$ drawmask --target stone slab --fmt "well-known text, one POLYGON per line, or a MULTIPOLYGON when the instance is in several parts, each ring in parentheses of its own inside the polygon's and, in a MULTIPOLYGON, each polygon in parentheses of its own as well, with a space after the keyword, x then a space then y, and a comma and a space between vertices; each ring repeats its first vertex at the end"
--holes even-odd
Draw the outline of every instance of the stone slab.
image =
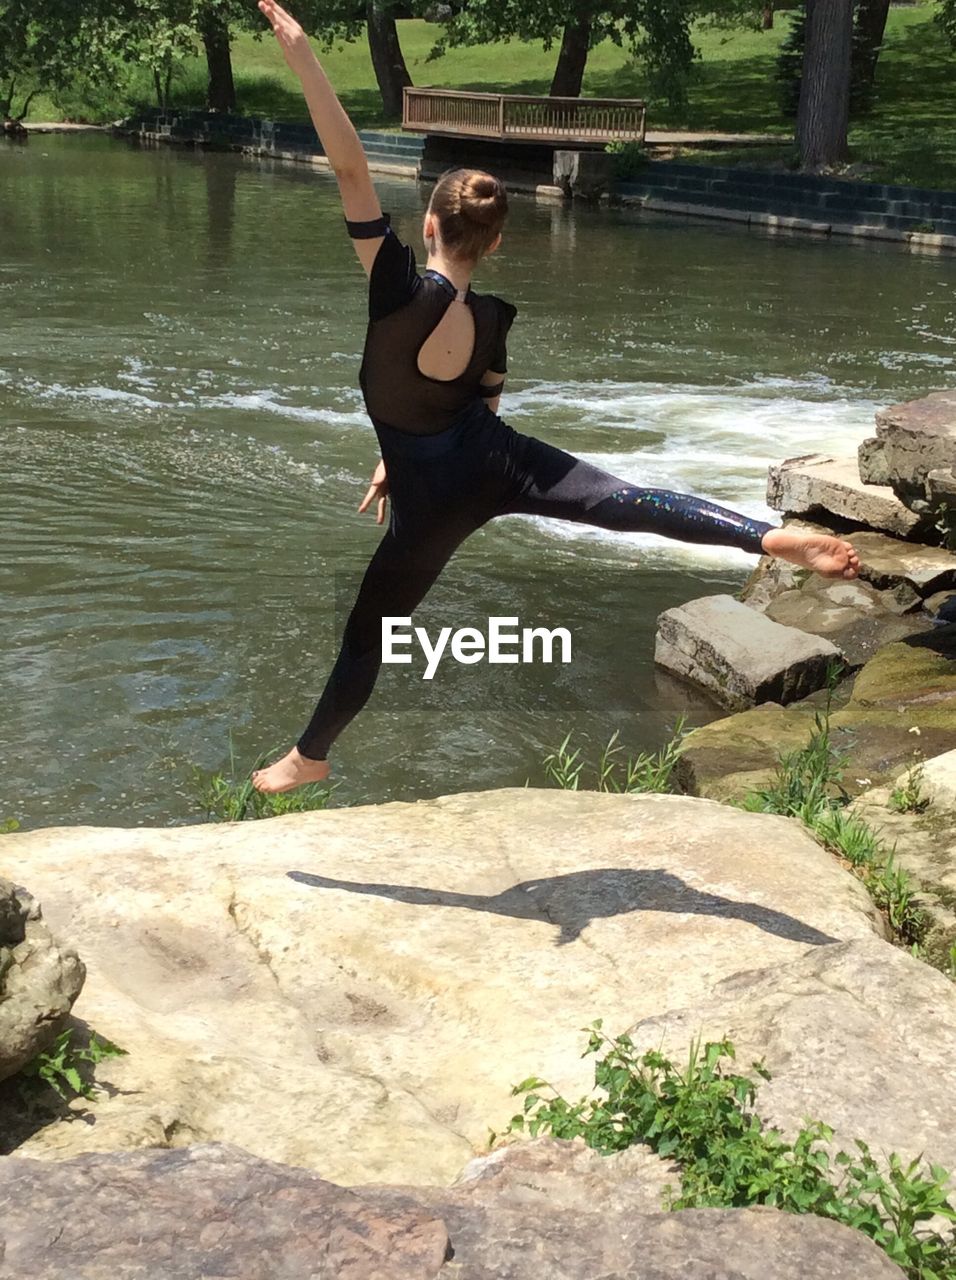
POLYGON ((859 445, 857 458, 859 475, 864 484, 880 486, 889 486, 889 473, 883 452, 882 443, 877 437, 869 437, 859 445))
POLYGON ((956 1173, 956 983, 903 950, 864 940, 814 950, 782 970, 769 965, 722 980, 702 1003, 641 1022, 631 1032, 639 1050, 662 1047, 683 1060, 691 1037, 733 1041, 741 1065, 763 1058, 772 1079, 759 1084, 755 1105, 758 1116, 793 1137, 807 1118, 824 1121, 835 1129, 835 1145, 853 1152, 855 1139, 865 1140, 879 1159, 895 1151, 907 1161, 920 1156, 956 1173), (849 1069, 871 1104, 869 1110, 847 1109, 833 1091, 834 1079, 849 1069))
POLYGON ((785 703, 801 698, 825 685, 828 665, 843 658, 840 650, 829 641, 777 623, 726 594, 697 599, 659 615, 654 662, 710 690, 722 704, 735 709, 770 701, 785 703))
POLYGON ((920 503, 928 498, 926 483, 929 473, 938 469, 950 471, 956 464, 956 389, 932 393, 919 399, 879 410, 876 415, 877 436, 881 442, 890 484, 903 500, 909 503, 920 503))
POLYGON ((847 521, 902 537, 914 536, 921 528, 921 518, 903 504, 891 488, 862 482, 857 458, 816 454, 788 460, 768 468, 767 502, 771 508, 793 515, 811 515, 823 511, 847 521))
POLYGON ((903 1273, 863 1234, 831 1221, 782 1213, 768 1208, 644 1213, 582 1200, 572 1206, 525 1202, 507 1184, 479 1197, 466 1188, 369 1187, 345 1189, 306 1171, 264 1161, 229 1145, 205 1144, 185 1150, 89 1155, 53 1164, 13 1158, 0 1167, 0 1276, 50 1280, 196 1280, 201 1276, 240 1280, 597 1280, 686 1280, 689 1274, 710 1280, 852 1280, 901 1280, 903 1273))
MULTIPOLYGON (((423 801, 336 809, 257 822, 152 829, 66 828, 17 833, 2 841, 6 868, 29 879, 51 925, 84 957, 89 975, 73 1014, 128 1052, 97 1067, 105 1091, 62 1118, 18 1136, 17 1154, 60 1160, 84 1150, 116 1151, 227 1140, 265 1158, 308 1167, 341 1182, 393 1181, 446 1184, 514 1113, 513 1084, 535 1071, 576 1097, 591 1085, 591 1062, 582 1059, 579 1028, 602 1016, 614 1027, 698 999, 721 976, 840 939, 881 933, 883 924, 863 886, 794 822, 686 797, 621 795, 517 788, 423 801)), ((0 1139, 6 1141, 21 1117, 16 1108, 0 1113, 0 1139)))

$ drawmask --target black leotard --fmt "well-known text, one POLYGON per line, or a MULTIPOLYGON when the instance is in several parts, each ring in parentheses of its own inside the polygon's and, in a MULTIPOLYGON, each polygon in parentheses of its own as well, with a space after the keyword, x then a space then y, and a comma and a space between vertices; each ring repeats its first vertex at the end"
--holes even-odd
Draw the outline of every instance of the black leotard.
MULTIPOLYGON (((689 495, 635 486, 538 439, 519 434, 492 412, 481 397, 480 380, 486 371, 506 372, 505 338, 517 309, 493 295, 466 294, 475 322, 475 349, 463 375, 446 383, 422 375, 416 362, 419 350, 457 292, 448 280, 433 271, 418 276, 413 252, 388 228, 372 267, 369 284, 369 319, 360 380, 387 472, 391 510, 389 526, 368 567, 344 631, 341 650, 309 724, 296 745, 303 756, 324 760, 333 741, 369 699, 381 666, 381 617, 411 615, 462 541, 490 519, 511 513, 547 516, 625 532, 651 532, 687 542, 737 547, 760 555, 762 536, 773 526, 689 495)), ((363 234, 382 234, 377 220, 363 234)))

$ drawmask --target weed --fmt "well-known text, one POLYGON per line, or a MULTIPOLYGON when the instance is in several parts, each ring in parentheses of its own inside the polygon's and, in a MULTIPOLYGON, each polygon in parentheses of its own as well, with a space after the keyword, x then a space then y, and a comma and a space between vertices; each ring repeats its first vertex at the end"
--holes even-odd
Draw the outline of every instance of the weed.
POLYGON ((889 807, 899 813, 919 813, 925 811, 930 799, 923 793, 924 769, 922 763, 907 771, 898 781, 890 793, 889 807))
POLYGON ((830 717, 836 670, 830 670, 825 708, 816 714, 808 746, 781 756, 770 784, 745 796, 741 806, 748 810, 797 817, 826 848, 845 859, 863 880, 875 902, 885 913, 897 939, 909 945, 922 942, 927 921, 917 902, 915 887, 907 873, 895 863, 895 848, 890 851, 862 818, 845 810, 849 797, 842 782, 848 757, 836 750, 831 740, 830 717))
POLYGON ((65 1101, 69 1096, 68 1089, 77 1096, 89 1099, 95 1096, 98 1087, 92 1077, 84 1078, 80 1066, 87 1063, 94 1067, 104 1059, 125 1055, 126 1051, 93 1033, 86 1048, 73 1043, 74 1029, 68 1026, 58 1035, 50 1048, 37 1056, 18 1073, 18 1083, 23 1100, 29 1105, 35 1103, 48 1086, 65 1101))
POLYGON ((619 180, 624 180, 639 175, 640 171, 650 162, 647 150, 643 143, 636 141, 613 141, 606 145, 604 151, 612 157, 614 176, 619 180))
MULTIPOLYGON (((636 757, 625 756, 616 730, 603 749, 594 770, 595 786, 586 789, 617 793, 668 792, 671 787, 672 776, 683 749, 685 722, 682 716, 675 725, 674 734, 659 751, 651 753, 640 752, 636 757)), ((543 764, 548 779, 559 788, 569 790, 582 790, 582 777, 588 765, 579 747, 571 748, 570 732, 557 749, 544 758, 543 764)))
POLYGON ((230 734, 230 764, 228 773, 204 771, 194 766, 192 770, 193 789, 200 807, 211 821, 231 822, 272 817, 327 808, 334 785, 310 784, 291 791, 274 794, 261 793, 253 787, 251 776, 253 770, 262 766, 269 757, 276 754, 275 749, 263 753, 256 761, 248 774, 238 771, 234 745, 230 734))
MULTIPOLYGON (((639 1055, 629 1036, 607 1037, 598 1021, 591 1027, 586 1054, 598 1055, 593 1075, 598 1095, 571 1104, 544 1081, 533 1077, 515 1087, 513 1095, 524 1095, 522 1112, 511 1119, 507 1132, 549 1133, 560 1138, 582 1137, 589 1146, 606 1155, 641 1142, 680 1168, 680 1191, 668 1188, 669 1208, 770 1206, 792 1213, 813 1213, 858 1229, 874 1241, 914 1280, 956 1280, 956 1237, 922 1226, 934 1216, 956 1223, 956 1209, 945 1194, 950 1174, 939 1165, 924 1166, 920 1158, 907 1164, 893 1152, 882 1169, 863 1141, 856 1140, 853 1153, 827 1151, 834 1130, 820 1121, 807 1121, 792 1143, 776 1128, 766 1128, 754 1111, 758 1079, 726 1069, 724 1063, 736 1060, 732 1042, 692 1043, 687 1066, 682 1072, 658 1050, 639 1055)), ((756 1078, 771 1078, 761 1061, 751 1064, 756 1078)))
POLYGON ((4 820, 0 821, 0 835, 11 834, 19 830, 20 824, 15 818, 9 818, 4 820))

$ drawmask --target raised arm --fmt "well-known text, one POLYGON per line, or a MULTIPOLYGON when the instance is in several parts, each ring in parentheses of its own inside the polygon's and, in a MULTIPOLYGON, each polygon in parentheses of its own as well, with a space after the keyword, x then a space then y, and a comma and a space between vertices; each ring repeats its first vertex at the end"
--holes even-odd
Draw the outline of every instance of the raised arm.
MULTIPOLYGON (((258 7, 272 27, 287 63, 300 80, 316 131, 339 186, 345 217, 351 221, 368 222, 381 217, 381 207, 370 176, 364 149, 352 123, 337 97, 300 24, 274 0, 258 0, 258 7)), ((382 237, 375 237, 351 240, 367 274, 371 271, 382 237)))

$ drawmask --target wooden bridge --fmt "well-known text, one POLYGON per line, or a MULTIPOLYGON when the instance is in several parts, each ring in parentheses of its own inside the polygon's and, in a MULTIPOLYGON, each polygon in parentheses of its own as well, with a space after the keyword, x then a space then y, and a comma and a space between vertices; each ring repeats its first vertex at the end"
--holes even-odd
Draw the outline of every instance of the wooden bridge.
POLYGON ((555 97, 468 92, 410 86, 403 90, 403 129, 417 132, 504 141, 548 144, 599 145, 615 141, 644 141, 646 134, 646 104, 643 100, 555 97))

